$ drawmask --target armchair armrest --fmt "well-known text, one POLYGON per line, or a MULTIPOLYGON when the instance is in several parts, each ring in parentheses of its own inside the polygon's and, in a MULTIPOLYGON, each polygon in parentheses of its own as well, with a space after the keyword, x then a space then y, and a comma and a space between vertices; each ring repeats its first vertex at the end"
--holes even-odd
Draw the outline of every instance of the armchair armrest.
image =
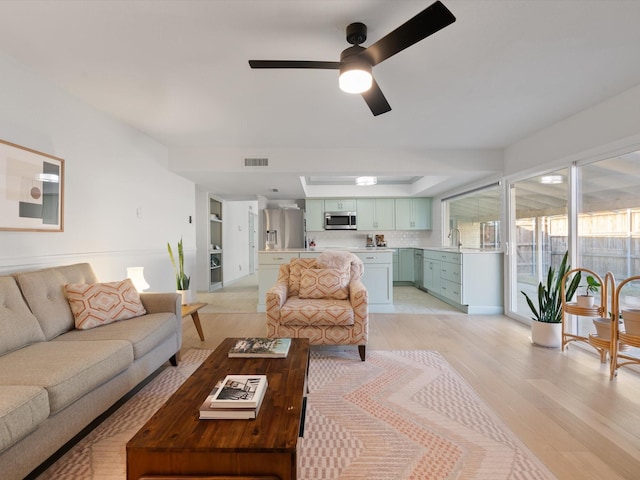
POLYGON ((349 299, 352 307, 356 308, 356 306, 363 303, 368 306, 368 292, 361 280, 352 280, 349 285, 349 299))
POLYGON ((279 309, 283 306, 286 301, 288 297, 288 286, 287 282, 283 281, 279 281, 266 292, 265 297, 265 303, 268 311, 270 307, 279 309))
POLYGON ((288 295, 288 283, 285 281, 279 281, 265 293, 266 314, 267 318, 266 324, 267 330, 267 337, 272 338, 277 336, 279 320, 280 322, 280 311, 287 299, 288 295))
MULTIPOLYGON (((362 282, 359 280, 352 280, 349 286, 350 295, 349 299, 354 312, 354 327, 356 327, 357 335, 364 344, 366 344, 368 337, 368 291, 362 282)), ((361 357, 364 361, 364 353, 361 352, 361 357)), ((362 345, 362 343, 357 344, 362 345)))

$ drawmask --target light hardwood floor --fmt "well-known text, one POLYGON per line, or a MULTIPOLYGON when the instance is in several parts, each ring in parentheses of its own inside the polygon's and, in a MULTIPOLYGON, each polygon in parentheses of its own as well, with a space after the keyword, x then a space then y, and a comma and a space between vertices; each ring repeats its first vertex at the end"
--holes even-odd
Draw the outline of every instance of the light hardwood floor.
MULTIPOLYGON (((370 331, 368 349, 382 350, 426 349, 439 351, 501 418, 559 479, 640 479, 640 372, 622 368, 615 380, 609 382, 608 365, 601 364, 596 353, 573 344, 565 351, 532 346, 529 340, 529 327, 501 315, 480 316, 451 313, 428 314, 370 314, 370 331)), ((224 337, 261 336, 265 334, 265 313, 220 313, 204 313, 200 315, 206 340, 201 342, 189 317, 184 319, 183 352, 192 347, 214 349, 224 337)), ((242 298, 258 294, 251 284, 241 284, 203 297, 205 301, 220 304, 221 309, 233 310, 232 306, 222 305, 241 291, 242 298)))

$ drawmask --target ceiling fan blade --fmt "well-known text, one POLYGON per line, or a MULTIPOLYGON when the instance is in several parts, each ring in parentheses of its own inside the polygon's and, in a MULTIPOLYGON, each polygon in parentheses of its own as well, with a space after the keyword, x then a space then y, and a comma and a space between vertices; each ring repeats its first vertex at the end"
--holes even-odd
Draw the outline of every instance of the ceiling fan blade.
POLYGON ((249 60, 249 64, 251 68, 258 69, 260 68, 267 69, 340 69, 340 62, 307 61, 274 60, 249 60))
POLYGON ((374 116, 378 116, 391 110, 391 108, 389 104, 374 78, 371 88, 365 92, 361 94, 374 116))
POLYGON ((429 36, 454 22, 456 18, 439 0, 431 5, 408 21, 367 48, 362 54, 369 58, 373 67, 383 61, 429 36))

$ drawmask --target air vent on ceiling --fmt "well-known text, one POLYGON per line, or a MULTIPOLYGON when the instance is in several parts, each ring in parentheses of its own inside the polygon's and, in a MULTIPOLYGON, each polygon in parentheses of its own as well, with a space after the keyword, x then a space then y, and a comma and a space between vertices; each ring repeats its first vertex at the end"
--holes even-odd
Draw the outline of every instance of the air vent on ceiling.
POLYGON ((247 167, 264 167, 268 166, 268 158, 245 158, 244 161, 244 165, 247 167))

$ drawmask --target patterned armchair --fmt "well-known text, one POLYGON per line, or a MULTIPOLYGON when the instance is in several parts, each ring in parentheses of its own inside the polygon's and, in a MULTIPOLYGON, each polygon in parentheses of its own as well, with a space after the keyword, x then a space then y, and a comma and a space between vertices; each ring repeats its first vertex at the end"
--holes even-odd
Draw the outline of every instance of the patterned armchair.
POLYGON ((368 293, 360 279, 364 270, 363 262, 356 256, 348 252, 323 252, 315 259, 292 259, 289 264, 281 264, 277 284, 266 292, 267 336, 271 338, 284 337, 309 338, 311 345, 357 345, 361 359, 365 361, 366 346, 368 338, 368 293))

